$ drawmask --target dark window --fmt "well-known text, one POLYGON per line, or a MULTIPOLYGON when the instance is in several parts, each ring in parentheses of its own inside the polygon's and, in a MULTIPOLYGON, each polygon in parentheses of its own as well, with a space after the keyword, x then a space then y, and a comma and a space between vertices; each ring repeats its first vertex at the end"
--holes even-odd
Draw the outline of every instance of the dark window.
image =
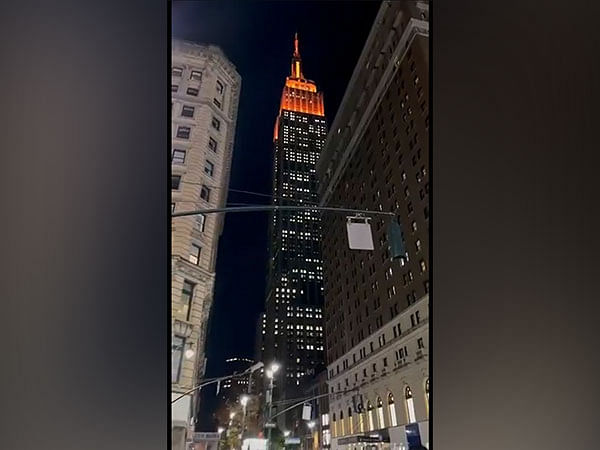
POLYGON ((176 137, 185 139, 189 139, 191 131, 190 127, 187 127, 179 126, 177 130, 176 137))
POLYGON ((188 88, 186 92, 189 95, 194 96, 198 96, 199 90, 195 88, 189 87, 188 88))
POLYGON ((173 175, 171 178, 171 189, 176 190, 178 190, 180 186, 181 178, 181 176, 177 175, 173 175))
POLYGON ((186 155, 186 151, 184 150, 174 149, 172 153, 172 163, 179 164, 184 164, 186 155))
POLYGON ((419 338, 417 342, 419 350, 420 349, 424 348, 423 338, 419 338))
POLYGON ((222 95, 224 91, 224 86, 222 82, 218 80, 216 82, 216 89, 218 93, 222 95))
POLYGON ((202 185, 200 193, 200 197, 204 200, 208 202, 210 201, 210 190, 207 186, 203 185, 202 185))
POLYGON ((213 98, 213 102, 220 110, 222 107, 221 102, 215 98, 214 100, 213 98))
POLYGON ((387 358, 383 358, 383 366, 386 367, 388 366, 388 363, 387 358))
POLYGON ((219 120, 213 117, 211 123, 212 127, 216 129, 216 130, 220 130, 220 128, 221 124, 219 120))
POLYGON ((172 92, 177 92, 179 86, 175 84, 172 84, 171 89, 172 92))
POLYGON ((178 67, 173 67, 172 70, 172 75, 174 76, 181 77, 183 70, 182 68, 178 67))
POLYGON ((202 71, 192 70, 190 74, 190 79, 192 80, 201 81, 202 77, 202 71))
POLYGON ((218 151, 217 150, 217 146, 218 146, 217 142, 214 138, 210 137, 209 136, 209 140, 208 147, 214 152, 218 151))
POLYGON ((191 106, 185 105, 182 108, 182 110, 181 115, 185 117, 193 117, 194 115, 195 108, 191 106))

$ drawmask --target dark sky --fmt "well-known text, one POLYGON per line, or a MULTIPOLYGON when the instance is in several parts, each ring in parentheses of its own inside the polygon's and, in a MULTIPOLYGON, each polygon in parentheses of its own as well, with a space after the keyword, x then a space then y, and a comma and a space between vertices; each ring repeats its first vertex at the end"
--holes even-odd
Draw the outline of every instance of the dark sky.
MULTIPOLYGON (((317 82, 318 88, 324 92, 326 120, 331 124, 379 7, 380 1, 207 1, 173 1, 172 18, 172 31, 175 38, 218 45, 235 65, 242 78, 242 85, 233 158, 230 188, 263 193, 271 193, 272 165, 272 133, 285 77, 289 75, 294 33, 298 31, 304 76, 317 82)), ((253 357, 256 322, 264 304, 267 251, 267 213, 236 213, 227 216, 218 252, 215 294, 208 340, 208 355, 207 376, 222 374, 225 370, 224 359, 234 356, 253 357)), ((229 192, 228 202, 268 203, 270 199, 229 192)))

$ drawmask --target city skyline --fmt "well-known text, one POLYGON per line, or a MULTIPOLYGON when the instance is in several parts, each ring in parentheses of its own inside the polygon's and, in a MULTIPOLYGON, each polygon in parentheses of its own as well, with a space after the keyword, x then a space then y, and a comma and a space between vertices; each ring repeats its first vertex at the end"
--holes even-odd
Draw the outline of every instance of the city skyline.
MULTIPOLYGON (((230 183, 231 188, 261 193, 268 197, 253 196, 230 191, 228 197, 232 202, 269 203, 271 188, 273 122, 277 116, 284 79, 290 70, 290 46, 296 31, 302 40, 302 55, 306 65, 310 66, 311 78, 318 80, 331 114, 335 113, 378 8, 378 2, 354 2, 352 8, 339 9, 335 2, 247 2, 236 4, 206 1, 173 3, 173 36, 178 38, 219 45, 239 70, 244 80, 241 92, 236 141, 230 183), (346 57, 334 62, 326 56, 334 49, 342 49, 346 57), (326 16, 334 13, 338 15, 337 24, 330 24, 326 16), (245 17, 253 17, 259 25, 250 27, 245 17), (344 36, 344 30, 353 29, 352 36, 344 36), (265 117, 264 122, 257 122, 257 117, 265 117)), ((225 221, 217 265, 214 308, 209 331, 207 373, 214 376, 224 372, 224 359, 234 356, 253 357, 255 349, 254 328, 263 307, 266 284, 265 268, 268 254, 268 213, 251 213, 244 216, 228 215, 225 221), (220 324, 230 320, 234 328, 248 338, 236 341, 231 334, 219 332, 220 324), (240 309, 239 315, 230 313, 234 305, 240 309)))

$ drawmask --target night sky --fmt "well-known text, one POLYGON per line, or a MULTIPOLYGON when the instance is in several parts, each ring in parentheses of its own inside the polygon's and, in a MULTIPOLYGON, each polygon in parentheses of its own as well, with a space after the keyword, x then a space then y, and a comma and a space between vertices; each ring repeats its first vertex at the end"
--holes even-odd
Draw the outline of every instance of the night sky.
MULTIPOLYGON (((172 37, 202 43, 218 45, 236 67, 242 78, 242 84, 233 157, 230 188, 270 194, 272 186, 272 135, 285 77, 289 75, 294 33, 298 32, 304 75, 316 82, 318 89, 324 92, 325 112, 328 125, 332 122, 379 7, 380 1, 277 1, 273 2, 237 1, 207 1, 172 2, 172 37)), ((235 213, 227 216, 218 251, 215 294, 207 347, 207 377, 223 374, 225 370, 224 360, 230 357, 254 357, 255 327, 265 299, 268 246, 267 232, 268 213, 235 213)), ((229 203, 269 203, 269 198, 230 192, 228 198, 229 203)))

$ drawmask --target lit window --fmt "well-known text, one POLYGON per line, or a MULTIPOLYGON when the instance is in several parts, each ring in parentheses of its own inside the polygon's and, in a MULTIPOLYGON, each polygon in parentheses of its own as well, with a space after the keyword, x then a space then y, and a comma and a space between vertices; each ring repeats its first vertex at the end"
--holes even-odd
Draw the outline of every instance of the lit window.
POLYGON ((377 406, 378 424, 378 428, 380 429, 385 428, 384 412, 383 407, 383 403, 380 397, 378 397, 377 400, 377 406))
POLYGON ((177 164, 184 164, 185 160, 186 152, 185 150, 174 149, 172 153, 172 163, 177 164))
POLYGON ((394 398, 392 393, 389 393, 388 398, 388 409, 390 420, 391 426, 393 427, 397 426, 397 420, 396 411, 394 403, 394 398))
POLYGON ((201 81, 202 77, 202 71, 192 70, 190 74, 190 79, 192 80, 201 81))
POLYGON ((212 177, 214 173, 214 164, 211 162, 207 160, 205 162, 204 171, 206 174, 212 177))
POLYGON ((205 231, 206 217, 204 214, 200 214, 196 215, 196 221, 200 232, 204 232, 205 231))
POLYGON ((201 248, 201 247, 195 244, 191 244, 191 250, 189 256, 189 261, 193 264, 198 265, 200 260, 201 248))
POLYGON ((405 390, 405 399, 407 415, 408 419, 408 423, 412 423, 416 422, 416 419, 414 406, 414 402, 411 390, 409 386, 407 386, 405 390))
POLYGON ((172 70, 172 75, 174 76, 181 77, 183 70, 182 68, 178 67, 173 67, 172 70))
POLYGON ((367 404, 368 425, 368 430, 370 431, 374 431, 375 429, 374 425, 373 408, 372 404, 369 401, 367 404))

